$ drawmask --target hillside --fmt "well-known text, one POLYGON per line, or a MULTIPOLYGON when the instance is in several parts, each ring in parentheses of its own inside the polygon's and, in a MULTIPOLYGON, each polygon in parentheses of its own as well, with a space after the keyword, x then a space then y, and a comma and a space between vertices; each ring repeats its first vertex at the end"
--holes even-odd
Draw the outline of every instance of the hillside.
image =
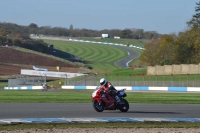
POLYGON ((20 73, 20 69, 32 69, 32 67, 33 65, 38 67, 47 68, 51 71, 56 71, 56 66, 60 66, 61 67, 61 71, 74 72, 82 71, 81 68, 76 67, 66 62, 60 61, 55 59, 50 56, 49 57, 27 52, 23 52, 12 48, 10 47, 0 47, 0 75, 17 75, 20 73))

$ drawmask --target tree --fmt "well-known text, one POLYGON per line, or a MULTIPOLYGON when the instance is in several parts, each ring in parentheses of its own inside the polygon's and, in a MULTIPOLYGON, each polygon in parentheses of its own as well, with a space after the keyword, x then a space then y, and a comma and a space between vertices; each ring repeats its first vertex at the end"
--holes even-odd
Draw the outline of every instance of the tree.
POLYGON ((19 39, 12 39, 12 44, 15 46, 20 46, 21 44, 21 40, 19 39))
POLYGON ((175 43, 177 37, 175 36, 177 35, 172 34, 170 35, 165 35, 161 36, 161 38, 159 48, 160 64, 161 65, 170 65, 174 63, 174 58, 175 52, 177 48, 177 45, 175 43))
POLYGON ((177 40, 176 43, 178 47, 177 49, 175 58, 177 63, 186 64, 196 64, 200 63, 200 28, 193 27, 193 28, 180 35, 177 40))
POLYGON ((160 42, 159 39, 153 39, 152 41, 144 46, 144 50, 145 49, 143 53, 140 57, 140 60, 148 65, 152 66, 159 65, 159 52, 158 54, 159 42, 160 42))
POLYGON ((71 24, 69 28, 70 31, 73 31, 73 25, 71 24))
POLYGON ((29 28, 38 28, 37 24, 31 23, 29 26, 29 28))
POLYGON ((174 35, 164 35, 159 38, 154 39, 149 43, 145 45, 145 49, 143 53, 140 58, 140 60, 148 65, 154 66, 157 65, 170 65, 172 64, 174 59, 174 55, 176 48, 175 42, 176 36, 174 35))
POLYGON ((71 38, 73 35, 73 25, 71 24, 69 28, 71 38))
POLYGON ((132 31, 129 29, 124 29, 123 31, 122 29, 120 36, 123 38, 132 38, 131 33, 132 35, 132 31))
POLYGON ((193 15, 192 19, 188 22, 187 23, 189 27, 200 27, 200 1, 196 3, 195 11, 196 13, 197 14, 193 15))
POLYGON ((5 37, 6 35, 6 30, 2 29, 1 27, 0 29, 0 35, 1 37, 5 37))

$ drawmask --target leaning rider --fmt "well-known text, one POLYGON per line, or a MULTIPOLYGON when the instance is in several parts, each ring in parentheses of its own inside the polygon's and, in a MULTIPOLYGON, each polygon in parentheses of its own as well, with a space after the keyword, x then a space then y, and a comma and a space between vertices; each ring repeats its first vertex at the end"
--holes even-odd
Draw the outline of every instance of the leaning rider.
POLYGON ((117 91, 110 82, 109 82, 104 78, 103 77, 100 81, 101 88, 98 90, 102 91, 101 90, 105 91, 109 91, 110 93, 110 94, 114 96, 117 103, 121 102, 120 101, 120 98, 116 95, 117 91))
POLYGON ((47 90, 47 86, 48 87, 46 83, 45 83, 42 85, 43 89, 43 90, 47 90))

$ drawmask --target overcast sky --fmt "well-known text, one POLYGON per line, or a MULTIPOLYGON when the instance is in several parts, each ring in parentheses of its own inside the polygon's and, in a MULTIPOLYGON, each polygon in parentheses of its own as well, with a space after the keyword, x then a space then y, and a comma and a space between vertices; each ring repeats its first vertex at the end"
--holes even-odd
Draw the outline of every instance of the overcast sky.
POLYGON ((195 9, 196 3, 200 0, 0 0, 0 22, 8 22, 15 23, 19 25, 28 25, 33 22, 39 26, 43 26, 60 27, 69 28, 70 24, 75 28, 83 29, 82 28, 97 30, 110 29, 120 29, 131 28, 144 29, 144 31, 156 31, 162 34, 179 33, 177 32, 185 31, 187 27, 186 22, 190 20, 195 13, 195 9))

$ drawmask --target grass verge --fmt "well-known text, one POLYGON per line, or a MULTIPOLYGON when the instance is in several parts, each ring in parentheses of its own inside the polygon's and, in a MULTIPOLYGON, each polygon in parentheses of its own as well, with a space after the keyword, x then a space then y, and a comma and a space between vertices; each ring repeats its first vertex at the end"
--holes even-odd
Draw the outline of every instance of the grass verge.
MULTIPOLYGON (((91 101, 91 97, 93 90, 60 90, 50 91, 44 92, 40 90, 34 90, 30 91, 24 90, 5 90, 1 89, 0 92, 0 102, 4 103, 7 102, 23 103, 27 102, 36 103, 90 103, 91 101)), ((127 96, 126 98, 129 102, 130 103, 158 103, 167 104, 200 104, 199 93, 181 93, 173 92, 169 93, 169 92, 164 93, 158 92, 127 92, 127 96)))
POLYGON ((0 131, 3 130, 13 130, 30 129, 59 129, 76 128, 198 128, 200 127, 200 123, 196 123, 174 122, 137 122, 138 123, 132 122, 123 122, 125 123, 118 122, 110 123, 108 122, 104 123, 100 123, 96 122, 98 123, 63 123, 43 124, 40 123, 36 124, 20 124, 6 125, 4 124, 0 125, 0 131))

